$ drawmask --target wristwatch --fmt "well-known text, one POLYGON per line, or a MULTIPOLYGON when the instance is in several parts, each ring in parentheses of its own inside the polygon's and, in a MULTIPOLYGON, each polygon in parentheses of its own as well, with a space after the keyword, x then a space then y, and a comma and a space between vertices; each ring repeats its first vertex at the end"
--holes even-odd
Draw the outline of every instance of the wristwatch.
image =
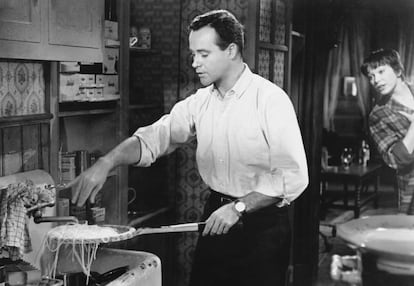
POLYGON ((235 200, 234 203, 234 207, 237 212, 238 212, 239 216, 243 216, 246 212, 246 204, 243 202, 239 200, 235 200))

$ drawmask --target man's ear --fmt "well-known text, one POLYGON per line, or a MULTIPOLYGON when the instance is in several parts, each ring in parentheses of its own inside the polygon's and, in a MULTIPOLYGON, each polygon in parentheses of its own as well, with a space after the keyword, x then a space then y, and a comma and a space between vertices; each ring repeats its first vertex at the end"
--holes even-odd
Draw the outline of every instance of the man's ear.
POLYGON ((232 58, 232 59, 236 57, 238 53, 238 46, 234 43, 230 43, 228 47, 227 47, 230 58, 232 58))

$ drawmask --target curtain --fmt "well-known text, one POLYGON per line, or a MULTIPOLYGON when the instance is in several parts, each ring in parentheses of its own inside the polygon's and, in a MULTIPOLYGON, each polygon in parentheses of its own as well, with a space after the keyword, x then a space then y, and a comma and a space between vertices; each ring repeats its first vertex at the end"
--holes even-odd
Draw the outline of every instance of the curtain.
POLYGON ((340 26, 338 34, 338 38, 337 46, 329 51, 329 55, 326 72, 324 85, 324 102, 323 127, 330 131, 335 131, 334 117, 338 102, 338 98, 342 93, 342 83, 344 76, 352 76, 356 78, 358 105, 363 116, 365 128, 367 125, 367 120, 366 115, 369 109, 370 99, 368 82, 363 77, 360 72, 360 65, 370 49, 370 35, 369 24, 370 14, 364 10, 360 11, 358 10, 347 14, 340 26))
POLYGON ((402 62, 405 66, 405 70, 406 80, 414 84, 414 23, 414 19, 412 13, 408 12, 400 15, 399 20, 398 48, 401 58, 402 62))
POLYGON ((369 53, 371 49, 370 44, 371 25, 366 25, 372 17, 370 17, 370 12, 366 10, 356 11, 351 15, 350 36, 350 51, 351 69, 351 73, 356 79, 358 105, 362 114, 363 120, 363 127, 366 132, 368 129, 368 114, 371 108, 370 104, 371 102, 371 98, 369 90, 369 82, 360 71, 360 67, 364 59, 369 53))
POLYGON ((349 62, 348 58, 349 53, 348 46, 344 43, 348 42, 348 32, 342 24, 338 32, 337 45, 329 51, 326 73, 324 83, 324 101, 323 108, 324 112, 323 121, 324 128, 331 131, 335 131, 334 120, 335 110, 336 110, 338 99, 341 93, 341 83, 342 75, 347 74, 349 75, 349 62))

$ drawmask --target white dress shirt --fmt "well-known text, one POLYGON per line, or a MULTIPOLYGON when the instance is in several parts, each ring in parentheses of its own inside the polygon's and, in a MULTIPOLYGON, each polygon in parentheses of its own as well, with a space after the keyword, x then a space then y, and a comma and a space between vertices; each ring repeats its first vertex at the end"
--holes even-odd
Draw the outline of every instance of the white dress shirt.
POLYGON ((170 114, 165 115, 152 125, 140 128, 133 134, 140 138, 142 152, 140 161, 136 166, 149 166, 159 157, 173 151, 181 144, 196 136, 197 140, 196 158, 199 172, 205 183, 215 191, 235 197, 241 197, 253 191, 282 199, 280 206, 288 204, 300 195, 308 184, 308 174, 306 158, 301 135, 293 105, 285 92, 273 83, 251 72, 247 66, 234 86, 222 97, 213 85, 200 89, 194 94, 175 104, 170 114))

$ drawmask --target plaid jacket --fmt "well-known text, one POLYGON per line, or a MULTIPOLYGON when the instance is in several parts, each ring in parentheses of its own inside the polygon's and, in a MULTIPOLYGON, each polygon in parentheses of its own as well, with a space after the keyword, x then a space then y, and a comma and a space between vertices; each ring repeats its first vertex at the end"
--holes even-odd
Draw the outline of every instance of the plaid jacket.
MULTIPOLYGON (((410 154, 405 147, 402 141, 411 123, 405 116, 399 113, 400 110, 410 114, 414 113, 414 110, 407 107, 392 98, 386 98, 375 105, 369 116, 369 126, 371 136, 380 154, 387 165, 396 170, 399 193, 399 207, 401 211, 410 213, 414 212, 414 208, 411 210, 410 204, 414 193, 414 154, 410 154)), ((409 86, 412 94, 414 94, 411 86, 409 86)))

